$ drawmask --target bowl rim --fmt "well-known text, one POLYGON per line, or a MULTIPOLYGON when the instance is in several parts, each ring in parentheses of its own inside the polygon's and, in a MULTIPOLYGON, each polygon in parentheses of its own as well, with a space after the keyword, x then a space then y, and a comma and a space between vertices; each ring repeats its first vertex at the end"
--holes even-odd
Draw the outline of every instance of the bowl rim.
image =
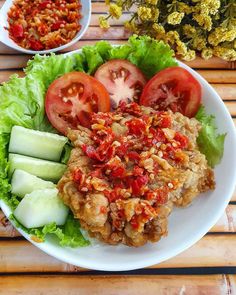
MULTIPOLYGON (((186 250, 193 245, 198 241, 212 228, 222 215, 229 202, 234 191, 235 186, 236 182, 236 170, 235 168, 234 173, 231 177, 232 179, 231 186, 227 188, 227 193, 222 201, 211 216, 211 217, 207 224, 198 231, 191 239, 187 239, 180 245, 175 247, 171 252, 164 255, 159 259, 157 255, 153 258, 149 258, 141 261, 137 261, 131 265, 127 266, 112 267, 109 265, 98 263, 89 260, 88 263, 78 263, 64 253, 64 256, 62 257, 60 252, 54 251, 54 249, 50 247, 51 243, 47 241, 43 243, 37 243, 31 240, 30 236, 21 229, 15 227, 14 222, 12 224, 28 241, 47 254, 59 260, 79 267, 96 270, 103 271, 128 271, 142 268, 150 266, 156 264, 158 264, 176 256, 186 250)), ((232 145, 236 147, 236 132, 234 124, 230 114, 223 101, 213 87, 199 74, 188 66, 182 62, 177 60, 178 65, 186 69, 198 79, 204 86, 210 88, 211 91, 213 91, 215 96, 220 104, 221 108, 220 111, 225 113, 229 119, 230 131, 232 131, 233 139, 232 145)), ((0 207, 4 213, 8 218, 11 213, 11 209, 5 204, 4 200, 0 200, 0 207)), ((66 57, 73 54, 80 53, 83 49, 79 49, 74 51, 62 54, 66 57)), ((231 164, 236 165, 236 157, 234 157, 234 163, 231 164)), ((112 247, 120 247, 118 246, 109 246, 112 247)), ((117 45, 111 45, 114 46, 119 46, 117 45)))
MULTIPOLYGON (((47 54, 55 52, 61 51, 71 46, 72 46, 81 39, 86 32, 90 24, 92 11, 92 5, 91 0, 85 0, 84 3, 86 3, 86 10, 88 10, 88 14, 85 17, 87 20, 84 26, 81 26, 81 29, 71 41, 65 44, 58 47, 46 50, 42 50, 38 51, 27 49, 21 47, 11 39, 10 38, 7 34, 7 38, 1 37, 2 32, 6 30, 0 22, 0 42, 9 47, 23 53, 32 55, 41 54, 47 54)), ((0 10, 0 16, 1 18, 1 13, 8 4, 13 2, 13 0, 9 0, 11 1, 6 1, 0 10)), ((83 3, 81 11, 82 10, 84 9, 84 5, 83 3)), ((5 13, 2 14, 5 15, 5 13)))

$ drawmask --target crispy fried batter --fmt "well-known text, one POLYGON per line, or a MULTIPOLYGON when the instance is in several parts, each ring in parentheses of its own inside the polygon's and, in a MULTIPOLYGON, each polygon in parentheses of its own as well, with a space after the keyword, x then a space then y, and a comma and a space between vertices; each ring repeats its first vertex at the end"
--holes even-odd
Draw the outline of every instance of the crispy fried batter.
POLYGON ((149 108, 139 106, 135 104, 131 104, 118 110, 114 113, 105 114, 94 114, 91 129, 80 127, 76 130, 69 131, 68 136, 74 145, 68 165, 68 168, 58 185, 60 196, 73 212, 75 217, 79 219, 83 228, 87 230, 91 236, 113 245, 121 243, 137 247, 143 245, 149 241, 156 242, 163 236, 167 235, 167 219, 174 205, 179 206, 187 206, 200 193, 214 188, 214 173, 208 165, 205 156, 198 150, 196 139, 201 126, 197 120, 185 117, 179 113, 165 112, 156 112, 149 108))

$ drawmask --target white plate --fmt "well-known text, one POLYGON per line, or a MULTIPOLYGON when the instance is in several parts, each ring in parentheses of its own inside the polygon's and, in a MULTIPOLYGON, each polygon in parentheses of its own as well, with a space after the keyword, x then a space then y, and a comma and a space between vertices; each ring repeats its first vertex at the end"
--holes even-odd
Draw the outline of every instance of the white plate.
MULTIPOLYGON (((166 238, 162 238, 160 242, 152 244, 151 243, 139 248, 130 248, 126 246, 118 246, 98 245, 75 249, 60 247, 51 237, 45 243, 36 243, 32 241, 28 235, 18 228, 18 230, 23 236, 36 246, 48 254, 62 261, 81 267, 98 270, 115 271, 120 271, 131 270, 145 267, 156 264, 173 257, 182 252, 194 244, 206 234, 222 215, 232 195, 236 181, 236 137, 234 124, 229 113, 222 100, 211 86, 197 73, 179 61, 180 66, 185 68, 194 75, 201 84, 203 92, 203 103, 208 113, 216 116, 218 131, 222 133, 227 132, 224 155, 222 161, 215 169, 216 185, 216 189, 203 194, 196 198, 194 202, 187 208, 181 209, 175 209, 169 218, 169 233, 166 238)), ((11 211, 7 205, 2 201, 0 201, 2 209, 6 216, 10 215, 11 211)))
POLYGON ((80 21, 81 29, 72 40, 68 43, 59 47, 52 49, 39 51, 29 50, 19 46, 11 39, 9 37, 8 31, 4 28, 8 27, 7 14, 14 0, 6 0, 0 11, 0 41, 6 45, 16 50, 29 54, 47 54, 47 53, 60 51, 71 46, 77 42, 79 40, 80 40, 86 31, 89 25, 91 17, 91 0, 80 0, 82 5, 81 12, 82 16, 83 16, 80 21))

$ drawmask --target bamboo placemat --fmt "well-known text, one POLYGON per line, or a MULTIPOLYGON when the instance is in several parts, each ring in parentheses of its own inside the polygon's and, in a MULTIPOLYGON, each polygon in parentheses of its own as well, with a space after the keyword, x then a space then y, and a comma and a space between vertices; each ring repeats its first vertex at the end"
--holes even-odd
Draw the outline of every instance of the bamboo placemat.
MULTIPOLYGON (((92 294, 120 294, 124 295, 133 294, 141 295, 152 294, 193 294, 236 294, 236 193, 234 193, 230 203, 220 220, 200 241, 186 251, 175 257, 160 264, 144 269, 128 272, 119 273, 92 271, 76 267, 59 261, 45 254, 25 240, 10 224, 0 210, 0 295, 22 294, 26 295, 43 294, 57 295, 92 294)), ((187 64, 197 70, 216 90, 223 99, 233 118, 236 123, 236 62, 227 62, 217 58, 213 58, 207 61, 198 58, 187 64)), ((98 17, 106 11, 104 1, 92 1, 92 14, 91 25, 81 41, 63 52, 77 49, 85 45, 92 44, 99 40, 109 40, 116 45, 126 42, 128 35, 121 26, 121 21, 127 18, 127 14, 120 20, 113 21, 111 29, 105 32, 98 27, 98 17)), ((8 80, 9 76, 15 73, 23 75, 22 69, 26 64, 30 56, 21 54, 0 43, 0 83, 8 80)), ((0 7, 5 2, 0 0, 0 7)))

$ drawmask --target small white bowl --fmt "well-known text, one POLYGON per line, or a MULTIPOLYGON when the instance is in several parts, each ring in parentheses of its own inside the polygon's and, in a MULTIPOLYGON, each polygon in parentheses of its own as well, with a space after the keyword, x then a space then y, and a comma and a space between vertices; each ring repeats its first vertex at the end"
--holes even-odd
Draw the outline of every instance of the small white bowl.
POLYGON ((89 25, 91 17, 91 0, 80 0, 82 6, 81 11, 82 17, 80 21, 81 28, 80 30, 74 38, 68 43, 59 47, 53 48, 53 49, 37 51, 31 50, 26 49, 17 45, 9 36, 8 32, 9 31, 5 28, 8 27, 7 14, 9 10, 13 3, 13 0, 6 0, 0 11, 0 42, 1 42, 10 47, 14 49, 22 52, 28 54, 47 54, 47 53, 60 51, 71 46, 76 43, 79 39, 81 39, 84 34, 86 31, 89 25))
MULTIPOLYGON (((91 269, 109 271, 127 271, 150 266, 164 261, 173 257, 182 252, 194 244, 207 233, 222 215, 233 193, 236 181, 236 136, 235 127, 229 112, 222 100, 213 88, 203 77, 186 65, 179 61, 179 66, 188 70, 199 82, 202 88, 202 102, 205 107, 208 114, 213 114, 216 118, 217 127, 220 133, 227 133, 224 154, 220 164, 214 169, 216 184, 215 190, 207 192, 198 196, 188 208, 175 208, 169 217, 168 232, 168 236, 162 238, 158 243, 150 243, 138 248, 133 248, 121 245, 117 246, 111 246, 100 243, 83 248, 64 248, 60 247, 56 240, 49 236, 44 243, 37 243, 31 240, 29 235, 20 229, 17 229, 26 239, 43 251, 52 256, 60 260, 71 264, 77 266, 91 269)), ((12 213, 11 209, 0 199, 0 206, 7 217, 12 213)), ((64 55, 64 56, 71 55, 82 50, 78 50, 64 55)))

